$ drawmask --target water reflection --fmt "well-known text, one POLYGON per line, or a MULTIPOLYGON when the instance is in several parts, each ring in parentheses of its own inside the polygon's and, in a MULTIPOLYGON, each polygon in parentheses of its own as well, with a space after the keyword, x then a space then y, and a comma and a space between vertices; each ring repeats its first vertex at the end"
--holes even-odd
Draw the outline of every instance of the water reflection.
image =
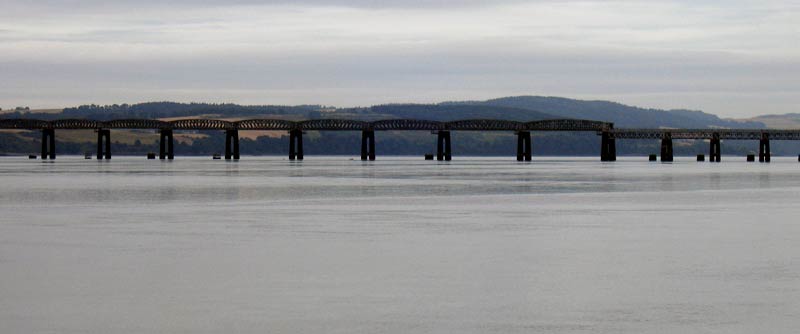
POLYGON ((795 332, 800 301, 799 224, 795 224, 800 167, 793 159, 775 159, 770 165, 728 161, 718 164, 701 164, 680 157, 672 164, 655 164, 624 156, 616 163, 601 163, 595 158, 540 158, 521 164, 512 158, 462 158, 445 163, 414 158, 379 157, 377 162, 321 157, 292 162, 282 157, 245 157, 237 162, 179 157, 171 163, 124 157, 101 163, 61 155, 57 161, 41 163, 15 158, 0 158, 0 311, 0 329, 9 332, 137 333, 142 332, 224 332, 233 327, 242 332, 445 333, 612 332, 616 333, 757 332, 767 323, 771 332, 795 332))

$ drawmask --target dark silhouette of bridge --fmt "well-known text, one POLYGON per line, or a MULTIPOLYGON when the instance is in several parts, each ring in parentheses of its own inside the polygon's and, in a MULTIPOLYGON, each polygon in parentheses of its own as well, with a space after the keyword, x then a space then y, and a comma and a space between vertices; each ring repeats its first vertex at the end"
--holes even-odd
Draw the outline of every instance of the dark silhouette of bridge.
POLYGON ((225 159, 236 160, 240 158, 238 130, 270 130, 287 131, 289 135, 289 160, 300 160, 304 159, 303 146, 303 131, 362 131, 361 160, 375 160, 376 154, 375 131, 430 131, 437 135, 437 160, 452 160, 450 131, 501 131, 514 132, 517 136, 517 161, 530 161, 532 157, 532 146, 531 131, 596 132, 601 138, 600 156, 602 161, 616 161, 616 139, 648 139, 661 141, 661 161, 673 161, 672 139, 697 139, 710 141, 709 160, 713 162, 721 162, 721 140, 759 140, 759 161, 770 162, 769 140, 800 140, 800 130, 746 129, 614 129, 613 123, 578 119, 557 119, 522 122, 505 120, 479 119, 448 121, 436 121, 412 119, 394 119, 374 121, 364 121, 341 119, 319 119, 300 121, 292 121, 276 119, 253 119, 234 121, 207 119, 186 119, 170 121, 147 119, 128 119, 104 121, 81 119, 38 120, 30 119, 0 119, 0 129, 42 130, 41 158, 56 159, 55 130, 68 129, 72 130, 81 129, 97 131, 97 159, 111 159, 111 129, 151 129, 160 131, 160 159, 174 159, 173 131, 186 130, 217 130, 226 132, 225 159))

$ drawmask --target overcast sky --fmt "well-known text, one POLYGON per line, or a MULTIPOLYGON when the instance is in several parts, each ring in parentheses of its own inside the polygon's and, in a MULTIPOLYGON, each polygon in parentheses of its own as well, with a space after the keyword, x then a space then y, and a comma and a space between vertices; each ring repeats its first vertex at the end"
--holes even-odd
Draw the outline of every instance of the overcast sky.
POLYGON ((62 1, 0 0, 0 106, 62 107, 88 103, 109 104, 163 100, 255 104, 321 104, 341 106, 359 106, 395 102, 434 102, 450 100, 481 99, 513 95, 545 95, 610 100, 647 107, 700 109, 727 117, 742 117, 768 113, 800 112, 800 1, 558 1, 457 1, 409 0, 260 1, 186 0, 62 1))

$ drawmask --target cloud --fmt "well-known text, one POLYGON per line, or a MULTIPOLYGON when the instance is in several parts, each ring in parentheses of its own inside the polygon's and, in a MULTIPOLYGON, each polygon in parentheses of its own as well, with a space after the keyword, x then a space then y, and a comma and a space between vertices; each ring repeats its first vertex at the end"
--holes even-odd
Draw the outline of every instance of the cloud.
POLYGON ((304 1, 300 3, 237 1, 232 5, 216 1, 190 0, 176 2, 115 2, 107 6, 95 1, 75 3, 75 7, 92 9, 60 12, 63 3, 11 4, 18 12, 37 6, 38 14, 0 15, 0 69, 7 80, 0 81, 0 103, 52 106, 68 103, 116 103, 158 99, 220 101, 251 103, 318 103, 348 105, 408 101, 416 102, 484 98, 513 94, 542 94, 630 101, 646 106, 702 108, 725 115, 744 115, 764 112, 754 107, 754 94, 774 96, 774 112, 791 111, 798 106, 799 46, 795 44, 800 7, 776 2, 735 2, 545 1, 526 2, 428 1, 401 2, 397 1, 304 1))

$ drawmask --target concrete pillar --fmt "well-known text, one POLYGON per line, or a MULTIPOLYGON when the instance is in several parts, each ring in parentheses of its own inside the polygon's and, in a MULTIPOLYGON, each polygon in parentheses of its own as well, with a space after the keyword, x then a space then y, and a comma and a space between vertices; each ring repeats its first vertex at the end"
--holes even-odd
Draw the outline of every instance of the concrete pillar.
POLYGON ((532 161, 532 142, 531 135, 529 131, 521 131, 517 133, 518 140, 517 143, 517 161, 532 161))
POLYGON ((673 162, 673 149, 671 133, 666 132, 662 137, 661 146, 661 162, 673 162))
POLYGON ((232 157, 235 161, 240 159, 239 146, 239 141, 238 130, 234 129, 232 130, 226 130, 225 158, 227 160, 231 160, 232 157))
POLYGON ((167 159, 171 160, 174 159, 174 149, 173 130, 169 129, 162 129, 160 132, 160 149, 159 158, 162 160, 167 159))
POLYGON ((710 141, 709 162, 721 162, 721 150, 720 137, 719 133, 713 133, 710 141))
POLYGON ((290 130, 290 136, 289 159, 292 160, 304 160, 303 147, 302 130, 298 129, 290 130))
POLYGON ((450 161, 452 159, 451 150, 451 140, 450 131, 439 131, 437 137, 437 160, 441 161, 442 160, 450 161))
POLYGON ((98 136, 97 141, 97 149, 96 156, 97 160, 107 159, 111 159, 111 149, 110 130, 106 129, 97 129, 98 136))
POLYGON ((44 159, 56 159, 55 146, 55 142, 54 129, 42 129, 41 152, 41 157, 44 161, 44 159))
POLYGON ((362 132, 361 158, 361 160, 375 160, 375 136, 373 130, 366 130, 362 132))
POLYGON ((759 144, 759 162, 764 162, 769 163, 771 159, 770 145, 769 140, 769 133, 762 133, 761 138, 759 144))
POLYGON ((616 161, 616 154, 615 139, 611 133, 607 131, 603 131, 601 137, 601 161, 616 161))

